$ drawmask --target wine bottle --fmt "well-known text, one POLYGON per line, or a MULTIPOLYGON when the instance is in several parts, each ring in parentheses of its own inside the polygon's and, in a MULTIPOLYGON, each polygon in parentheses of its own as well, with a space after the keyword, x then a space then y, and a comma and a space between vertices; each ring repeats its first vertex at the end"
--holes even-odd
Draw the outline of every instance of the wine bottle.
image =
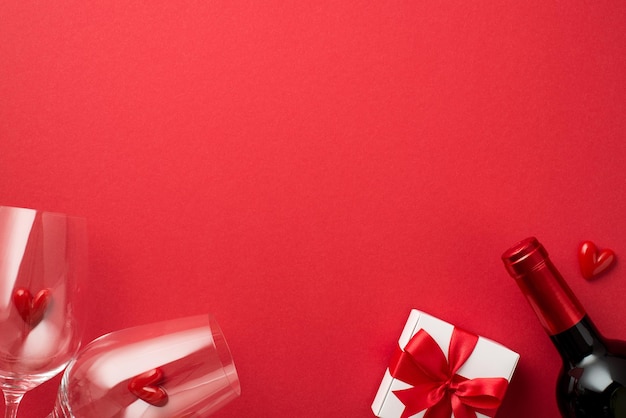
POLYGON ((626 343, 605 339, 599 332, 570 288, 549 258, 546 250, 533 236, 518 243, 505 252, 502 256, 507 271, 513 277, 557 349, 563 361, 562 369, 557 380, 556 397, 559 410, 563 418, 626 418, 626 343))

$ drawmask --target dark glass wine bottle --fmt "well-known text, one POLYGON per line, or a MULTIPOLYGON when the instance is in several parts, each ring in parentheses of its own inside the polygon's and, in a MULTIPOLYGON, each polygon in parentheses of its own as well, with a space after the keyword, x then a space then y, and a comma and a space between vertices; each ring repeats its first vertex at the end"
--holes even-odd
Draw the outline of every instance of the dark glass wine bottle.
POLYGON ((598 331, 573 293, 548 257, 548 253, 535 237, 531 237, 517 244, 505 252, 502 256, 506 269, 515 280, 550 337, 563 360, 563 366, 558 378, 556 395, 558 406, 562 416, 566 418, 626 418, 626 343, 605 339, 598 331))

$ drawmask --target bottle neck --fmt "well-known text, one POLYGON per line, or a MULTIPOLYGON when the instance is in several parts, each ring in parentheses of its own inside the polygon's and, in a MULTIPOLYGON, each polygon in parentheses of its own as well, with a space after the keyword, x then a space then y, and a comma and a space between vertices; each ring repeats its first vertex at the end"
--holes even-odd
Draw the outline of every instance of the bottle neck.
POLYGON ((507 269, 516 282, 528 301, 547 333, 551 336, 559 334, 573 327, 581 321, 585 315, 584 309, 563 278, 552 263, 545 249, 536 239, 531 237, 519 243, 504 253, 502 257, 507 269))
POLYGON ((599 354, 603 354, 608 350, 604 343, 603 338, 588 316, 584 316, 579 322, 572 327, 560 333, 550 336, 553 343, 558 350, 564 361, 572 365, 579 363, 584 358, 593 353, 599 354))

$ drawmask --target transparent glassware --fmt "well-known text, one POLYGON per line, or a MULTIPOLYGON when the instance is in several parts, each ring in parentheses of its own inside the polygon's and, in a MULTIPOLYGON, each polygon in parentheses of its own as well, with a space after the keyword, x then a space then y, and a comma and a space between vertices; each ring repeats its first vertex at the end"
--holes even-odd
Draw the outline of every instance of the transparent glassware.
POLYGON ((48 418, 191 418, 207 417, 240 395, 240 383, 229 348, 221 330, 213 316, 209 315, 200 315, 139 326, 107 334, 89 343, 68 366, 63 376, 54 409, 48 418))
POLYGON ((0 386, 5 398, 5 416, 13 418, 17 416, 18 407, 24 394, 62 371, 79 350, 83 331, 83 312, 79 295, 87 274, 87 244, 86 221, 81 218, 31 209, 0 206, 0 386))

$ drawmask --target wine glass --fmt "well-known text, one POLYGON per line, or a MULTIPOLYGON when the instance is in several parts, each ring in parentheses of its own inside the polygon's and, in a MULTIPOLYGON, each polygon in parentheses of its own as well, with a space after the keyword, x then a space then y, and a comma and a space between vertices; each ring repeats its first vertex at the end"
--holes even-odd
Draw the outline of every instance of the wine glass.
POLYGON ((226 341, 214 317, 210 315, 200 315, 139 326, 107 334, 89 343, 68 366, 63 376, 54 409, 48 418, 192 418, 207 417, 240 395, 239 379, 226 341))
POLYGON ((61 214, 22 208, 0 206, 0 388, 4 394, 7 418, 15 418, 22 398, 25 393, 58 374, 76 354, 79 348, 82 334, 80 301, 78 297, 80 285, 87 273, 87 248, 86 223, 84 219, 61 214))

